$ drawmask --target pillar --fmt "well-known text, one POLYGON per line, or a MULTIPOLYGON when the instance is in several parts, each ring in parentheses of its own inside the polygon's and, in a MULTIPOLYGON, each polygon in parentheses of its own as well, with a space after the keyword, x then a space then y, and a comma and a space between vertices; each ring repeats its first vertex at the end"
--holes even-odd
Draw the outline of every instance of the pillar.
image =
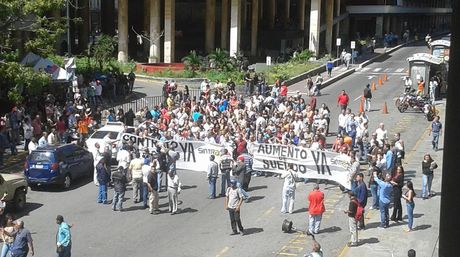
POLYGON ((302 30, 302 32, 305 28, 305 0, 298 0, 298 5, 299 17, 298 24, 299 30, 302 30))
POLYGON ((383 36, 383 16, 380 16, 376 17, 376 32, 375 34, 377 38, 382 38, 383 36))
POLYGON ((110 35, 115 35, 114 22, 115 7, 114 0, 104 0, 103 4, 101 4, 101 30, 103 34, 110 35))
POLYGON ((242 14, 242 18, 243 18, 242 24, 241 24, 244 29, 246 29, 247 23, 247 0, 241 0, 242 10, 241 9, 242 14))
POLYGON ((175 58, 175 4, 175 0, 165 0, 164 25, 164 63, 170 63, 174 62, 175 58))
POLYGON ((230 33, 230 55, 234 57, 239 50, 240 41, 241 25, 241 1, 239 0, 231 0, 231 12, 230 33))
POLYGON ((276 6, 276 0, 267 0, 269 1, 268 4, 268 24, 270 29, 273 29, 275 24, 276 6))
POLYGON ((252 0, 252 13, 251 32, 251 55, 256 57, 257 53, 258 33, 258 29, 259 5, 259 0, 252 0))
POLYGON ((389 34, 391 31, 391 26, 390 28, 391 22, 390 18, 392 17, 385 17, 384 20, 384 27, 385 33, 389 34))
POLYGON ((288 24, 290 19, 290 0, 284 0, 285 3, 284 24, 286 28, 288 24))
POLYGON ((207 53, 208 53, 212 52, 215 48, 215 30, 216 8, 216 0, 206 0, 206 16, 205 23, 206 21, 205 28, 205 49, 207 53))
POLYGON ((149 63, 155 63, 161 61, 161 55, 160 44, 161 34, 160 27, 161 19, 160 21, 161 9, 160 0, 150 0, 150 14, 149 16, 150 20, 149 33, 150 37, 149 58, 149 63))
POLYGON ((319 54, 320 32, 320 24, 321 4, 321 0, 311 0, 310 21, 310 25, 309 46, 309 50, 315 53, 315 55, 317 58, 319 54))
POLYGON ((229 19, 229 12, 228 10, 229 0, 222 0, 221 13, 221 48, 224 49, 228 49, 228 43, 229 25, 228 21, 229 19))
POLYGON ((334 0, 326 0, 326 40, 325 38, 326 49, 328 54, 332 54, 333 25, 334 7, 334 0))
MULTIPOLYGON (((458 197, 460 194, 460 189, 458 182, 460 179, 460 173, 456 172, 458 165, 458 153, 460 150, 460 144, 458 144, 458 131, 460 131, 460 120, 457 114, 460 107, 460 102, 457 97, 460 93, 460 87, 449 86, 446 103, 445 120, 444 143, 442 173, 442 196, 440 196, 440 207, 433 204, 433 208, 440 208, 439 230, 439 250, 436 256, 443 257, 458 256, 458 238, 460 238, 460 219, 457 217, 460 212, 460 206, 458 203, 458 197)), ((460 52, 455 50, 460 49, 460 38, 454 36, 451 40, 451 48, 449 64, 448 85, 455 85, 460 79, 460 52)), ((460 1, 452 1, 453 11, 451 18, 451 27, 453 35, 458 35, 460 28, 460 1)))
MULTIPOLYGON (((335 1, 336 3, 336 15, 338 18, 341 14, 341 0, 337 0, 335 1)), ((336 38, 339 38, 340 36, 340 23, 342 22, 338 21, 336 24, 336 38)), ((345 33, 347 33, 346 31, 345 33)))
POLYGON ((127 62, 128 58, 128 0, 118 0, 118 61, 121 62, 127 62))

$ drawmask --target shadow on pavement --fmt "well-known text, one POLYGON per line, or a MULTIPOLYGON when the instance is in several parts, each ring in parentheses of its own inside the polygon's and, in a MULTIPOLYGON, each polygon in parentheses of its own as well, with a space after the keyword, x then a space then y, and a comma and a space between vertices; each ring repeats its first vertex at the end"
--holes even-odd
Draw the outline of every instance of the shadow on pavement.
POLYGON ((193 185, 189 186, 188 185, 184 185, 180 188, 183 190, 191 189, 196 188, 197 188, 197 185, 193 185))
POLYGON ((359 245, 368 244, 375 244, 380 242, 377 238, 373 237, 371 238, 369 238, 360 240, 359 245))
POLYGON ((298 209, 294 211, 293 210, 293 214, 298 213, 307 212, 308 210, 309 209, 305 207, 303 208, 298 209))
POLYGON ((318 232, 322 233, 330 233, 337 232, 342 230, 341 228, 336 226, 331 226, 333 227, 330 227, 323 229, 318 232))
POLYGON ((249 229, 245 229, 244 232, 245 235, 249 235, 259 233, 264 231, 263 228, 247 228, 249 229))
POLYGON ((248 190, 248 192, 254 191, 256 190, 265 189, 269 187, 265 185, 261 185, 263 186, 258 186, 250 187, 248 190))
POLYGON ((417 226, 414 228, 413 229, 414 231, 423 230, 427 229, 432 227, 432 225, 427 224, 425 225, 421 225, 417 226))
POLYGON ((180 210, 181 215, 183 213, 194 213, 199 211, 196 209, 190 208, 187 208, 180 210))
POLYGON ((263 199, 264 198, 266 197, 264 196, 252 196, 249 198, 249 202, 251 202, 263 199))
POLYGON ((23 217, 25 216, 29 216, 31 212, 43 206, 44 205, 40 203, 28 202, 27 202, 23 210, 19 212, 17 212, 13 209, 8 208, 6 209, 6 213, 9 213, 13 215, 14 219, 18 219, 23 217))
MULTIPOLYGON (((416 218, 419 218, 425 215, 421 213, 417 213, 413 215, 415 219, 416 218)), ((407 215, 404 215, 403 219, 407 219, 408 218, 407 215)))

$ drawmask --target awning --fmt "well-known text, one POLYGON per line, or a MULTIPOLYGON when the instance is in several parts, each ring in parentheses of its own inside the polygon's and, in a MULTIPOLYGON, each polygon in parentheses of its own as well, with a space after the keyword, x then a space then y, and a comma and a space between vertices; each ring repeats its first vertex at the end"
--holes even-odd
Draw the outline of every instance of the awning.
POLYGON ((434 64, 439 65, 442 63, 442 60, 430 54, 424 53, 417 53, 407 59, 410 62, 426 62, 434 64))

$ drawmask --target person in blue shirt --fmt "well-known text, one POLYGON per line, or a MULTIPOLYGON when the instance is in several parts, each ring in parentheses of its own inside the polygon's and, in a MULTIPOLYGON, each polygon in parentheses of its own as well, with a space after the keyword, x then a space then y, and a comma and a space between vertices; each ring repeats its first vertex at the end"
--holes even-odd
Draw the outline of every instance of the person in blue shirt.
MULTIPOLYGON (((356 186, 353 191, 359 204, 363 207, 363 209, 365 208, 367 204, 367 197, 368 199, 367 187, 364 181, 363 180, 364 176, 363 173, 358 173, 356 176, 356 186)), ((363 229, 365 228, 364 219, 364 209, 363 211, 363 215, 362 215, 360 220, 358 222, 358 229, 363 229)))
POLYGON ((386 174, 384 182, 377 177, 377 172, 373 172, 374 180, 378 185, 379 187, 379 206, 381 217, 381 223, 380 228, 385 228, 389 227, 389 207, 391 200, 391 196, 393 189, 393 187, 391 183, 390 184, 391 179, 391 175, 390 174, 386 174))
POLYGON ((56 237, 57 243, 56 241, 58 257, 70 257, 71 255, 71 235, 70 230, 71 226, 69 226, 65 221, 64 223, 64 219, 62 215, 57 215, 56 220, 57 225, 58 223, 57 239, 56 237))
POLYGON ((392 147, 388 144, 387 143, 385 147, 386 151, 385 155, 386 165, 386 173, 389 174, 393 175, 394 159, 394 155, 392 147))
POLYGON ((28 229, 24 228, 24 222, 21 220, 16 220, 15 224, 15 228, 16 232, 14 235, 13 234, 9 234, 4 231, 2 232, 5 233, 9 236, 14 236, 15 237, 11 250, 11 255, 15 257, 26 257, 29 252, 32 256, 34 255, 34 251, 33 242, 30 231, 28 229))

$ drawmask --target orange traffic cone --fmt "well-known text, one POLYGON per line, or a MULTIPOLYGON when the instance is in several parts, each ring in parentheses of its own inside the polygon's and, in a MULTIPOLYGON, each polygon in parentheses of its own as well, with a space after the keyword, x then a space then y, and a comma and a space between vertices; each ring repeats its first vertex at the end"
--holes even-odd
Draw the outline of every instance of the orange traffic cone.
POLYGON ((359 112, 362 113, 364 112, 364 96, 363 96, 360 101, 359 112))
POLYGON ((383 85, 383 82, 381 77, 379 77, 378 81, 378 85, 381 86, 383 85))
POLYGON ((385 100, 382 113, 385 114, 389 114, 386 101, 385 100))
POLYGON ((372 91, 376 91, 377 89, 376 90, 376 86, 375 82, 372 82, 372 86, 371 87, 372 91))

